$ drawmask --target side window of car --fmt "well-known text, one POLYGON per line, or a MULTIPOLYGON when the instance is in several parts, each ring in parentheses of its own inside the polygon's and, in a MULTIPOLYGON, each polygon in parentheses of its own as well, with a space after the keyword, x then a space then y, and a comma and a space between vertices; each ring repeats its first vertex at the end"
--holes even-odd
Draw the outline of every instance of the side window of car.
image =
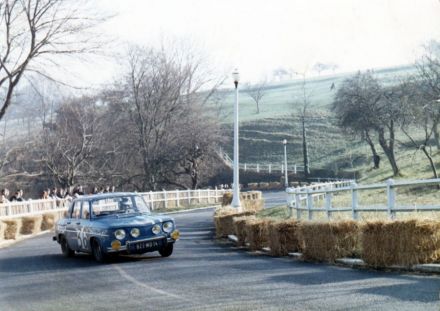
POLYGON ((89 203, 87 202, 83 202, 82 205, 82 209, 81 218, 84 219, 89 219, 90 215, 89 208, 89 203))
POLYGON ((79 219, 80 213, 81 203, 80 201, 76 201, 73 206, 72 217, 72 218, 79 219))

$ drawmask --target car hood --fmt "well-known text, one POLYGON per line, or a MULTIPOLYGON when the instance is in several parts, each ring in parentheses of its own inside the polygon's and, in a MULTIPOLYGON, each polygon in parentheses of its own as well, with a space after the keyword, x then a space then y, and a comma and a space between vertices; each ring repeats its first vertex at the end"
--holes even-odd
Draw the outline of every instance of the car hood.
POLYGON ((120 227, 141 226, 151 225, 162 222, 167 221, 173 221, 173 218, 163 215, 150 215, 142 214, 140 215, 111 215, 96 219, 95 222, 105 225, 110 228, 120 227))

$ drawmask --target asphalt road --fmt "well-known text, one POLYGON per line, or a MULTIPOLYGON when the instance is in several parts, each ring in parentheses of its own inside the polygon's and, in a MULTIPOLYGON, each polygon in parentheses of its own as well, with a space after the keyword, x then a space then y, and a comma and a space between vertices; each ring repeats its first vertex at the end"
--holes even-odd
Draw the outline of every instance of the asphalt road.
POLYGON ((286 205, 286 192, 282 191, 263 191, 263 198, 265 201, 265 208, 269 208, 282 205, 286 205))
POLYGON ((174 215, 182 234, 182 239, 177 243, 174 254, 169 258, 162 258, 154 253, 138 258, 122 258, 110 264, 97 264, 88 255, 80 255, 73 258, 65 258, 61 256, 59 247, 48 234, 17 243, 13 246, 0 250, 0 310, 12 311, 65 310, 400 310, 439 310, 440 276, 414 275, 351 269, 321 264, 306 263, 287 258, 273 258, 262 255, 254 255, 242 250, 233 249, 230 244, 221 244, 213 240, 212 210, 207 210, 174 215))

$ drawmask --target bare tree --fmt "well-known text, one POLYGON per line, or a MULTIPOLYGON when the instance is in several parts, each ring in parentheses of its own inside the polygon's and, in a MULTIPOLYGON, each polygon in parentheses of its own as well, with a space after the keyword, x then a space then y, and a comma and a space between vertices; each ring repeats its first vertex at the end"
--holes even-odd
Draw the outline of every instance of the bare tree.
POLYGON ((244 90, 246 94, 252 98, 256 105, 258 115, 260 112, 260 106, 259 106, 261 102, 263 97, 266 95, 267 91, 267 80, 265 79, 255 84, 246 86, 245 90, 244 90))
POLYGON ((43 133, 40 146, 43 155, 42 160, 52 176, 56 178, 57 182, 64 187, 69 187, 77 183, 78 178, 83 178, 88 175, 93 176, 94 167, 90 162, 99 155, 99 146, 103 141, 101 123, 100 117, 97 108, 95 98, 82 97, 74 100, 68 101, 61 105, 56 114, 56 127, 53 129, 46 129, 43 133))
POLYGON ((47 0, 5 0, 0 2, 0 87, 1 91, 0 108, 0 120, 3 118, 9 106, 15 89, 26 72, 31 72, 49 76, 45 69, 50 65, 57 64, 54 56, 60 56, 86 53, 94 50, 97 46, 95 40, 86 33, 101 20, 90 14, 83 15, 85 2, 81 1, 47 0))

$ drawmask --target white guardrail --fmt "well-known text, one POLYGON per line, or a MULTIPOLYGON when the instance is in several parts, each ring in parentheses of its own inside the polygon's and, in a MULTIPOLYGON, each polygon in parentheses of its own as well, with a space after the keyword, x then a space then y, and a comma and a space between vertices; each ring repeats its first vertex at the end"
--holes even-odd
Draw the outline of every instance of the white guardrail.
MULTIPOLYGON (((139 193, 150 206, 151 210, 183 207, 204 204, 211 204, 215 205, 220 203, 224 193, 229 190, 219 189, 214 189, 180 190, 169 191, 147 192, 139 193)), ((46 199, 44 200, 29 200, 18 202, 17 201, 0 204, 0 219, 4 219, 16 217, 30 216, 42 214, 49 212, 54 212, 66 210, 71 200, 59 199, 46 199)))
POLYGON ((392 179, 388 179, 386 183, 382 183, 366 185, 357 185, 355 181, 346 181, 323 183, 304 187, 292 188, 287 188, 287 203, 292 216, 292 210, 296 210, 298 219, 301 219, 301 212, 307 212, 309 221, 313 219, 313 212, 325 212, 328 219, 331 218, 332 213, 339 212, 351 212, 354 220, 359 219, 359 212, 387 212, 389 219, 394 219, 397 212, 434 211, 440 211, 440 205, 397 206, 396 201, 396 188, 400 187, 423 186, 431 186, 440 184, 440 178, 438 179, 433 179, 410 181, 402 181, 396 182, 392 179), (377 190, 380 189, 386 191, 386 205, 378 206, 360 206, 358 196, 359 191, 366 190, 377 190), (333 193, 350 192, 351 196, 351 207, 333 207, 332 202, 333 193), (320 200, 324 201, 323 207, 315 207, 320 200))
MULTIPOLYGON (((284 164, 253 164, 245 163, 243 164, 239 164, 240 170, 258 172, 256 173, 265 172, 270 173, 277 172, 284 173, 284 168, 285 170, 284 164)), ((287 168, 288 172, 295 174, 299 172, 304 172, 304 166, 296 165, 297 164, 289 165, 288 163, 287 168)))

